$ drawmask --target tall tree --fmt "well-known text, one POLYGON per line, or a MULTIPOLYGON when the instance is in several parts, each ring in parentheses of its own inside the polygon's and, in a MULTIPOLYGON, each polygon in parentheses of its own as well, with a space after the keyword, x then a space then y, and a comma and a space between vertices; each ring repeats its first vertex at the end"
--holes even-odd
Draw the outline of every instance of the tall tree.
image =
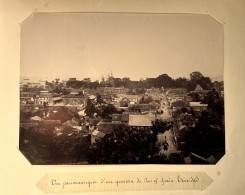
POLYGON ((103 118, 110 118, 110 115, 117 112, 117 111, 114 105, 113 104, 110 104, 106 105, 102 105, 100 109, 100 113, 99 115, 103 118))
POLYGON ((190 81, 188 82, 187 89, 189 91, 193 91, 195 88, 198 83, 203 89, 211 89, 212 85, 213 85, 210 78, 209 77, 205 77, 199 72, 192 72, 190 75, 190 81))
POLYGON ((199 80, 204 77, 203 76, 200 72, 199 72, 198 71, 190 73, 190 79, 193 80, 199 80))
POLYGON ((92 99, 88 99, 87 101, 87 105, 85 109, 85 111, 86 115, 92 118, 93 117, 96 112, 97 114, 97 108, 96 110, 94 103, 90 100, 92 99))
POLYGON ((171 88, 173 85, 173 79, 166 74, 161 74, 163 75, 160 75, 156 78, 154 83, 156 88, 157 86, 158 88, 162 87, 167 88, 171 88))
POLYGON ((179 88, 187 88, 188 84, 188 79, 184 77, 180 77, 174 80, 174 87, 179 88))

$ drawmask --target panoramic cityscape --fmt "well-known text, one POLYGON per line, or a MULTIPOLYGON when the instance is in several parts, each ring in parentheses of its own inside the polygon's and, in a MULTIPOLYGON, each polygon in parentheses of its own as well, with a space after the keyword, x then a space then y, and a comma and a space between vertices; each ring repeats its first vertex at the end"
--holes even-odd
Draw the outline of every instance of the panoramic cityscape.
POLYGON ((223 25, 210 16, 201 14, 171 14, 97 13, 34 13, 25 20, 21 25, 20 64, 20 114, 19 147, 24 156, 33 164, 186 164, 216 164, 225 153, 224 100, 224 85, 223 81, 224 61, 224 40, 223 25))
POLYGON ((129 77, 121 78, 115 78, 112 73, 107 76, 103 76, 100 81, 92 82, 90 78, 79 79, 71 78, 66 81, 56 78, 51 82, 45 81, 33 82, 29 79, 23 79, 20 84, 20 150, 32 164, 164 164, 215 164, 225 153, 224 108, 224 90, 223 81, 214 81, 198 72, 191 72, 189 78, 181 78, 173 79, 166 74, 162 74, 157 77, 138 81, 131 81, 129 77))

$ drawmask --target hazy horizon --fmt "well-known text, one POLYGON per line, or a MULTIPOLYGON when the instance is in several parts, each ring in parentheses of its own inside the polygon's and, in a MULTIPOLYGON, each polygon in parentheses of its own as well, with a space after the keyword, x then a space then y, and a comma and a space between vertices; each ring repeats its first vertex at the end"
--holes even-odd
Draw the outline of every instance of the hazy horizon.
MULTIPOLYGON (((98 78, 82 77, 64 77, 66 78, 58 77, 49 78, 45 77, 32 77, 24 76, 20 76, 20 80, 26 79, 30 79, 32 81, 53 81, 57 78, 61 80, 59 81, 66 81, 70 79, 71 78, 76 78, 78 80, 83 80, 85 78, 90 78, 92 82, 93 81, 97 81, 95 80, 101 81, 101 78, 96 79, 98 78)), ((219 75, 221 76, 209 77, 209 78, 214 81, 223 81, 223 75, 219 75)), ((171 77, 172 76, 166 73, 162 73, 165 74, 166 74, 170 76, 171 78, 176 79, 180 77, 180 76, 175 78, 171 77)), ((140 79, 133 79, 129 78, 133 81, 139 81, 140 79)), ((148 77, 144 78, 141 79, 153 78, 156 78, 154 77, 148 77)), ((103 75, 105 79, 106 78, 108 77, 105 77, 109 75, 103 75)), ((125 78, 123 77, 113 77, 116 78, 125 78)), ((189 79, 189 75, 188 77, 184 77, 188 79, 189 79)), ((205 76, 207 75, 202 75, 205 76)), ((159 75, 161 75, 160 73, 159 75)), ((125 77, 127 77, 126 75, 125 77)))
POLYGON ((134 80, 156 77, 162 74, 167 74, 173 78, 184 77, 189 78, 189 74, 195 71, 199 71, 205 76, 212 78, 223 76, 223 60, 224 56, 223 33, 223 26, 214 19, 207 15, 189 14, 153 14, 87 13, 35 13, 24 21, 21 25, 21 52, 20 77, 41 78, 46 80, 50 80, 55 78, 66 79, 73 77, 80 79, 89 77, 93 80, 100 80, 102 75, 106 77, 112 72, 114 77, 128 77, 134 80))

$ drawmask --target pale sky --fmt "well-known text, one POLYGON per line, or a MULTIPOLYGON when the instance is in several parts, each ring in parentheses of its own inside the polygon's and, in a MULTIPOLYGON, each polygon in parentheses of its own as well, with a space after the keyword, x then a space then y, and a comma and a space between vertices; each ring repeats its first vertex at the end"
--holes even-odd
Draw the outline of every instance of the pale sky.
POLYGON ((211 77, 223 76, 223 60, 224 56, 223 31, 223 26, 213 18, 207 15, 185 14, 141 14, 85 13, 36 13, 23 21, 21 28, 21 55, 20 68, 21 76, 33 78, 34 77, 50 80, 56 78, 66 79, 73 77, 80 79, 87 77, 94 79, 100 79, 102 75, 106 76, 112 72, 114 77, 129 77, 133 80, 137 80, 148 77, 156 77, 162 74, 167 74, 173 78, 182 77, 189 77, 189 74, 194 71, 200 71, 203 75, 211 77))

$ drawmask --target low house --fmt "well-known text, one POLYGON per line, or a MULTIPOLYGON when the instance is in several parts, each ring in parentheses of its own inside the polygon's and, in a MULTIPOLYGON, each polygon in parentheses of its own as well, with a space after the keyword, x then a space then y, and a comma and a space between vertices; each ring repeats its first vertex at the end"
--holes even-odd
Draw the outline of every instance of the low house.
POLYGON ((120 98, 119 103, 119 108, 127 108, 129 106, 130 102, 130 100, 128 98, 124 97, 122 98, 120 98))
POLYGON ((39 95, 39 97, 37 101, 38 104, 41 105, 46 105, 44 104, 49 105, 51 102, 52 104, 53 93, 51 93, 47 91, 41 91, 39 95))
POLYGON ((36 94, 32 92, 22 92, 24 91, 20 92, 20 103, 22 104, 26 104, 30 102, 36 103, 37 102, 36 98, 36 94))
POLYGON ((121 119, 121 122, 124 124, 128 125, 129 119, 129 115, 140 115, 140 113, 138 112, 132 112, 127 111, 123 112, 121 119))
POLYGON ((207 110, 207 108, 208 104, 203 104, 200 102, 190 102, 190 106, 193 110, 195 112, 201 112, 205 110, 207 110))
POLYGON ((146 89, 146 90, 145 94, 148 95, 156 94, 160 94, 160 89, 158 88, 149 88, 151 89, 146 89))
POLYGON ((83 96, 69 94, 62 97, 62 98, 65 105, 79 105, 86 106, 87 98, 86 98, 83 96))
POLYGON ((96 140, 101 139, 107 135, 113 133, 114 131, 114 130, 118 124, 115 124, 110 121, 111 122, 107 122, 101 121, 97 124, 98 128, 92 132, 91 137, 91 144, 92 144, 96 142, 96 140))
POLYGON ((134 95, 122 94, 117 94, 117 97, 120 98, 116 100, 119 100, 121 102, 122 101, 126 101, 127 100, 129 104, 134 104, 138 103, 139 99, 139 96, 138 95, 134 95))
POLYGON ((152 127, 152 121, 150 117, 146 115, 129 115, 129 120, 128 124, 131 128, 136 129, 145 129, 149 128, 148 129, 152 127))
POLYGON ((193 95, 197 94, 201 99, 203 99, 205 95, 209 92, 211 91, 209 90, 203 90, 203 88, 198 84, 197 83, 195 90, 194 91, 190 91, 189 95, 193 95))

